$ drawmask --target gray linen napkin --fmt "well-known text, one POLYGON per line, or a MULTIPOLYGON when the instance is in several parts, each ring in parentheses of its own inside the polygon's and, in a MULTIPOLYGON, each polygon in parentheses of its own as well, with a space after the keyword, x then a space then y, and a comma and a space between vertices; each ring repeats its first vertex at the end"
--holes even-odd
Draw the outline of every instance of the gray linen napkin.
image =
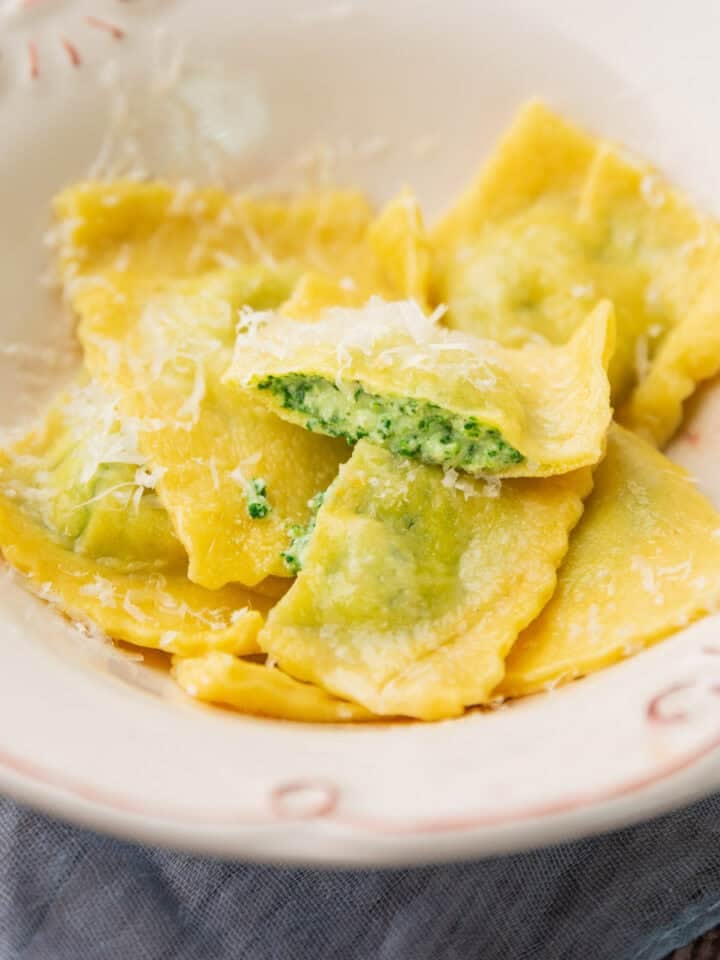
POLYGON ((329 871, 222 862, 120 842, 74 828, 0 799, 0 960, 367 960, 659 960, 720 921, 720 796, 651 822, 604 836, 521 855, 455 865, 384 871, 329 871))

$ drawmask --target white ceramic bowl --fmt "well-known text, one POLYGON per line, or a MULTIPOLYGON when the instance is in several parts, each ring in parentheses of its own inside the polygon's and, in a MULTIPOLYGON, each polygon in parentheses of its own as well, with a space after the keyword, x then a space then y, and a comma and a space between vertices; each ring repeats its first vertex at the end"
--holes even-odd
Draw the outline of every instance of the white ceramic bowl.
MULTIPOLYGON (((98 155, 155 172, 229 178, 236 185, 286 183, 311 174, 363 186, 380 201, 409 181, 432 214, 460 188, 523 99, 538 93, 576 120, 651 157, 704 205, 720 210, 720 135, 716 121, 720 21, 713 0, 580 3, 575 0, 426 0, 93 0, 0 0, 0 411, 5 426, 16 423, 67 373, 72 361, 60 308, 40 281, 48 258, 41 241, 55 189, 86 174, 98 155)), ((579 683, 493 712, 442 723, 330 728, 258 720, 198 706, 184 698, 164 676, 76 630, 27 594, 7 573, 0 578, 0 789, 13 796, 77 822, 128 837, 230 856, 324 863, 387 864, 483 855, 527 847, 609 828, 676 806, 720 786, 719 620, 707 620, 640 656, 579 683)), ((720 503, 720 403, 711 386, 673 450, 720 503)))

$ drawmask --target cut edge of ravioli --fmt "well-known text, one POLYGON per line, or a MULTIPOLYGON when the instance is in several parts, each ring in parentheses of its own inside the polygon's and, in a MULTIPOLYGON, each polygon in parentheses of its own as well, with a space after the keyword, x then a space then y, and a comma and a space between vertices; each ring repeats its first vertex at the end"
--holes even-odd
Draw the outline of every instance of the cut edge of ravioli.
POLYGON ((332 696, 319 686, 296 680, 278 669, 262 664, 245 661, 224 652, 212 652, 198 658, 173 657, 172 675, 182 689, 190 696, 200 701, 226 706, 244 713, 298 722, 340 723, 372 720, 374 715, 358 704, 332 696))
POLYGON ((499 696, 512 697, 538 692, 605 667, 646 647, 718 608, 720 601, 720 514, 695 488, 685 472, 636 435, 616 425, 611 430, 606 457, 595 472, 595 485, 558 575, 557 591, 535 621, 519 636, 506 661, 506 675, 496 691, 499 696))
MULTIPOLYGON (((308 500, 331 482, 346 451, 344 445, 325 437, 314 436, 278 418, 248 397, 238 397, 221 383, 221 374, 232 355, 231 347, 237 323, 245 321, 245 313, 238 318, 234 298, 248 299, 243 290, 252 277, 230 271, 184 281, 167 293, 152 297, 128 330, 111 341, 118 363, 103 372, 120 398, 122 410, 137 426, 139 447, 158 475, 157 492, 189 557, 188 578, 212 590, 234 581, 254 588, 269 576, 289 576, 281 554, 290 542, 288 527, 309 520, 308 500), (262 512, 252 509, 257 500, 254 483, 265 488, 262 512), (292 477, 286 464, 293 462, 292 477)), ((257 275, 261 292, 264 272, 257 275)))
POLYGON ((501 477, 555 475, 597 462, 602 455, 611 414, 607 368, 614 344, 614 321, 611 303, 601 301, 566 346, 529 345, 522 349, 504 348, 496 343, 445 330, 424 316, 414 302, 386 303, 374 301, 361 311, 333 310, 313 324, 294 323, 277 317, 250 334, 237 337, 234 359, 224 379, 251 394, 280 417, 314 432, 345 438, 351 445, 364 437, 400 455, 477 475, 486 473, 501 477))

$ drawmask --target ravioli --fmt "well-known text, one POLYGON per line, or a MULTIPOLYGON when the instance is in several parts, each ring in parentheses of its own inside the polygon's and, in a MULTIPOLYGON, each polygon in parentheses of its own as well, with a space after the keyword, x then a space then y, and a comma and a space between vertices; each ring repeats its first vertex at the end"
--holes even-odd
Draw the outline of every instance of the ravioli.
POLYGON ((610 434, 606 457, 596 470, 593 490, 559 573, 557 590, 538 618, 521 634, 506 660, 506 674, 496 693, 506 697, 536 692, 604 667, 647 646, 717 608, 720 601, 720 515, 695 488, 685 472, 632 432, 615 425, 610 434))
POLYGON ((96 182, 81 183, 61 193, 54 202, 60 224, 59 250, 61 275, 72 303, 83 316, 83 291, 108 280, 121 292, 124 277, 152 292, 166 282, 219 270, 259 264, 274 270, 283 265, 299 273, 310 268, 336 276, 350 275, 373 215, 365 196, 356 191, 331 190, 304 194, 284 201, 229 193, 218 189, 180 183, 96 182))
POLYGON ((375 258, 379 278, 378 289, 372 290, 373 294, 385 295, 386 299, 414 299, 422 308, 427 305, 431 263, 430 245, 426 234, 421 210, 416 200, 408 190, 403 190, 399 196, 389 203, 376 219, 369 225, 367 238, 375 258))
POLYGON ((115 333, 128 305, 155 292, 164 290, 176 280, 211 273, 219 269, 266 268, 255 275, 280 279, 286 288, 275 305, 290 297, 285 313, 306 319, 328 305, 360 306, 375 294, 391 299, 414 298, 424 307, 427 303, 431 254, 419 206, 409 191, 403 191, 375 218, 366 199, 359 192, 334 190, 302 195, 287 202, 231 194, 215 189, 182 184, 120 182, 89 182, 62 192, 54 202, 59 224, 60 271, 68 297, 81 318, 80 337, 87 350, 104 331, 96 325, 113 312, 115 333), (98 295, 103 309, 96 309, 98 295))
POLYGON ((179 185, 122 183, 85 184, 62 193, 55 203, 61 226, 60 266, 67 294, 80 319, 78 330, 89 371, 121 393, 126 412, 146 423, 138 439, 145 454, 163 474, 158 490, 190 558, 189 578, 212 589, 232 580, 254 586, 268 576, 289 574, 280 554, 289 544, 288 528, 309 521, 308 499, 328 485, 348 452, 344 445, 289 427, 256 404, 234 402, 231 411, 218 378, 225 361, 223 339, 239 320, 233 308, 249 307, 258 310, 281 306, 290 296, 303 271, 317 268, 328 283, 366 273, 372 212, 364 197, 353 191, 328 191, 283 202, 230 195, 218 190, 179 185), (262 482, 268 492, 263 518, 254 510, 255 486, 262 482), (216 329, 192 327, 193 308, 216 329), (203 355, 201 364, 186 355, 192 349, 203 355), (294 463, 292 476, 286 469, 286 456, 294 463))
POLYGON ((680 471, 652 447, 669 439, 696 384, 720 370, 720 228, 699 214, 652 169, 534 103, 527 104, 473 185, 427 236, 418 201, 405 189, 377 214, 359 191, 327 189, 279 199, 246 195, 186 183, 82 182, 55 200, 57 257, 65 298, 76 314, 86 369, 27 435, 0 454, 0 549, 36 593, 112 637, 170 653, 176 683, 196 700, 286 720, 335 723, 385 717, 441 719, 581 676, 643 648, 720 606, 720 516, 680 471), (613 406, 626 427, 611 424, 613 406))
POLYGON ((153 298, 122 341, 122 359, 113 376, 126 413, 138 421, 138 443, 159 476, 157 490, 189 557, 189 578, 212 590, 232 581, 254 586, 269 575, 288 576, 281 552, 290 544, 290 528, 310 520, 309 499, 329 485, 349 451, 345 443, 309 433, 279 419, 248 397, 236 398, 235 391, 222 385, 221 378, 231 358, 238 314, 228 293, 222 294, 224 279, 234 284, 234 273, 209 283, 207 278, 186 282, 177 293, 153 298))
POLYGON ((316 686, 298 681, 276 669, 257 663, 245 661, 221 652, 213 652, 200 657, 189 658, 175 657, 173 663, 173 676, 184 691, 199 700, 231 707, 246 713, 297 721, 332 723, 372 719, 372 714, 357 704, 336 698, 316 686))
POLYGON ((474 182, 452 209, 448 211, 432 231, 433 246, 450 250, 459 242, 475 235, 489 221, 497 221, 521 212, 538 201, 552 200, 558 208, 573 210, 584 184, 587 173, 595 153, 595 141, 553 112, 540 100, 531 100, 521 108, 511 128, 502 139, 498 148, 474 182))
POLYGON ((334 310, 313 324, 300 324, 278 318, 237 339, 234 361, 225 379, 247 388, 274 413, 311 431, 345 438, 352 444, 365 437, 399 454, 477 474, 540 476, 566 472, 599 460, 611 415, 606 369, 613 342, 612 307, 600 304, 564 349, 534 344, 515 351, 436 326, 413 302, 390 304, 375 302, 362 311, 334 310))
POLYGON ((134 276, 127 275, 120 280, 110 277, 103 283, 96 282, 84 289, 78 301, 80 321, 78 331, 83 347, 85 368, 97 379, 114 389, 126 379, 129 338, 135 335, 137 322, 155 299, 202 295, 208 300, 214 297, 235 311, 235 323, 239 322, 243 309, 260 311, 277 308, 289 296, 297 279, 296 272, 281 268, 274 269, 258 265, 250 265, 231 270, 218 270, 191 278, 157 281, 153 292, 134 276))
POLYGON ((76 552, 95 558, 108 556, 120 561, 154 567, 185 568, 187 557, 154 490, 156 480, 138 446, 137 424, 120 415, 117 401, 100 386, 82 377, 53 402, 42 421, 5 454, 2 489, 6 496, 24 502, 41 524, 64 540, 76 552))
POLYGON ((532 101, 520 110, 515 122, 473 184, 431 231, 433 258, 433 295, 436 302, 448 304, 447 325, 492 338, 513 347, 539 337, 558 344, 567 341, 594 301, 581 292, 587 286, 583 238, 574 215, 595 150, 594 141, 550 111, 542 102, 532 101))
POLYGON ((391 201, 367 229, 364 257, 354 264, 353 273, 339 278, 314 272, 303 275, 296 286, 291 297, 283 304, 281 312, 288 317, 305 320, 316 319, 326 309, 333 306, 362 307, 372 296, 380 296, 388 300, 414 299, 424 310, 427 306, 429 293, 431 254, 421 212, 416 200, 408 191, 403 191, 398 197, 391 201))
POLYGON ((121 418, 113 401, 94 384, 74 386, 51 407, 43 423, 0 457, 0 546, 9 564, 28 576, 36 592, 58 603, 68 616, 93 622, 114 639, 191 656, 215 649, 241 655, 257 651, 256 636, 270 602, 236 586, 212 593, 189 582, 186 575, 187 558, 153 489, 154 479, 137 448, 132 427, 121 418))
POLYGON ((609 370, 615 404, 628 403, 622 419, 662 444, 679 423, 682 403, 698 380, 720 369, 720 345, 714 336, 717 298, 711 278, 720 262, 716 228, 702 218, 650 168, 630 162, 616 148, 572 128, 540 103, 528 104, 472 188, 433 231, 435 301, 448 303, 447 324, 514 346, 540 338, 555 343, 566 343, 597 298, 611 298, 617 316, 617 346, 609 370), (702 347, 691 351, 687 343, 697 337, 702 347))
POLYGON ((240 278, 233 303, 242 306, 241 292, 247 293, 248 303, 258 308, 279 306, 290 295, 299 277, 310 268, 343 277, 362 250, 372 212, 363 195, 352 191, 331 191, 309 194, 287 202, 231 194, 218 189, 179 183, 85 182, 60 193, 56 200, 59 271, 65 295, 79 318, 78 332, 89 370, 98 378, 106 373, 107 358, 118 353, 113 343, 124 336, 151 296, 172 289, 178 281, 231 269, 240 278))
POLYGON ((580 214, 595 233, 603 271, 599 285, 629 317, 635 314, 634 361, 637 386, 619 416, 623 422, 660 446, 670 438, 681 421, 683 404, 700 381, 714 375, 720 368, 720 233, 716 225, 700 215, 649 166, 628 161, 618 149, 607 146, 600 148, 587 183, 580 214))
POLYGON ((487 702, 503 673, 503 661, 518 634, 537 614, 552 594, 557 568, 567 548, 568 533, 582 513, 582 499, 592 486, 589 468, 544 480, 510 480, 488 484, 404 459, 362 440, 325 496, 304 559, 302 571, 286 596, 273 608, 258 638, 261 646, 291 676, 320 685, 332 693, 356 701, 377 714, 437 719, 459 714, 466 705, 487 702))

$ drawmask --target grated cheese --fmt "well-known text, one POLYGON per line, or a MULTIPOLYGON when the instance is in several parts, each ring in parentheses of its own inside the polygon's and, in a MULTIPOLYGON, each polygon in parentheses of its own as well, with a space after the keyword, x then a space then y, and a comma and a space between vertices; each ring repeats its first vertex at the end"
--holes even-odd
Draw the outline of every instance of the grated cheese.
POLYGON ((156 95, 170 93, 176 88, 185 68, 185 47, 183 43, 176 41, 168 35, 166 29, 161 27, 155 30, 153 46, 153 77, 150 89, 156 95))
POLYGON ((141 466, 136 471, 134 477, 134 483, 140 487, 149 490, 154 490, 158 482, 167 472, 167 468, 160 466, 156 466, 151 468, 147 466, 141 466))
POLYGON ((172 199, 168 207, 168 213, 173 216, 182 216, 191 212, 191 199, 196 189, 194 182, 186 178, 180 178, 174 187, 172 199))
POLYGON ((174 642, 179 635, 178 631, 173 630, 169 630, 162 633, 159 639, 159 647, 164 650, 171 648, 174 642))
POLYGON ((130 594, 128 591, 123 599, 122 608, 135 620, 141 623, 148 622, 151 618, 131 600, 130 594))
POLYGON ((236 269, 242 266, 241 261, 236 257, 224 251, 217 250, 213 253, 213 257, 220 267, 227 269, 236 269))
POLYGON ((500 496, 502 485, 502 481, 500 478, 492 477, 483 478, 485 479, 483 493, 485 497, 496 498, 500 496))
POLYGON ((71 437, 78 443, 83 444, 85 456, 80 477, 80 482, 87 483, 104 463, 125 463, 141 467, 145 465, 145 459, 139 450, 137 426, 130 421, 124 421, 118 410, 118 398, 110 395, 97 383, 92 382, 88 385, 71 389, 65 411, 67 426, 71 437))
POLYGON ((100 602, 102 606, 112 608, 116 607, 116 589, 112 583, 99 575, 95 575, 93 582, 79 587, 79 593, 86 596, 96 597, 100 602))
POLYGON ((118 253, 113 262, 113 269, 121 273, 126 272, 130 264, 132 249, 130 244, 125 243, 120 246, 118 253))
POLYGON ((259 330, 271 321, 273 314, 269 311, 253 311, 249 306, 244 306, 238 309, 239 320, 236 326, 236 332, 239 336, 241 334, 253 340, 257 337, 259 330))
POLYGON ((640 186, 641 192, 643 197, 649 206, 657 209, 664 205, 666 197, 662 182, 657 174, 647 174, 642 178, 640 186))
POLYGON ((184 400, 177 413, 178 421, 180 425, 187 429, 196 425, 199 420, 201 411, 201 405, 205 397, 207 388, 204 368, 201 362, 196 361, 194 378, 192 391, 184 400))
POLYGON ((211 476, 214 489, 219 491, 220 487, 220 482, 215 458, 212 454, 208 459, 207 463, 211 476))

